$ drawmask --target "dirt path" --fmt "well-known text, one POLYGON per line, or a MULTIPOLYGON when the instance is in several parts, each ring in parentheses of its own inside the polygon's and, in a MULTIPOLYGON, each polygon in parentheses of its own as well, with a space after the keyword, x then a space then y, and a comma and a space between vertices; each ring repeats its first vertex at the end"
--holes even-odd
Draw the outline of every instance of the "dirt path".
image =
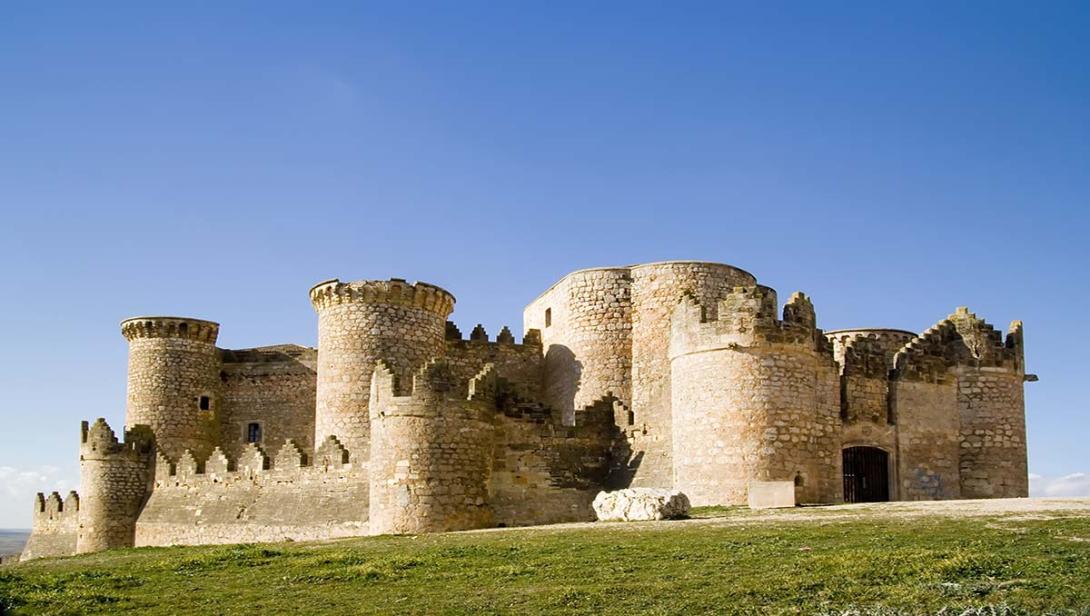
POLYGON ((934 516, 963 518, 980 517, 1001 517, 1013 520, 1026 519, 1044 519, 1064 517, 1090 517, 1090 498, 1017 498, 1008 499, 895 502, 841 505, 799 507, 787 509, 750 510, 745 508, 729 509, 722 514, 711 517, 672 521, 616 523, 571 523, 529 527, 484 529, 464 532, 508 532, 517 531, 546 532, 585 528, 608 528, 612 530, 642 530, 674 528, 678 525, 739 525, 775 522, 804 522, 808 521, 827 522, 846 521, 863 517, 918 518, 934 516))

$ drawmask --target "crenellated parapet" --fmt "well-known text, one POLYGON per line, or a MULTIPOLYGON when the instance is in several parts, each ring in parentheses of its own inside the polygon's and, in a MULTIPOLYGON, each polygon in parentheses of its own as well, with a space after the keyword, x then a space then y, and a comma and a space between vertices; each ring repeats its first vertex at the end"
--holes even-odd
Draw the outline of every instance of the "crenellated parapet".
POLYGON ((136 317, 122 322, 121 330, 129 345, 126 416, 126 426, 147 425, 153 430, 159 447, 172 455, 179 455, 183 449, 191 449, 205 455, 217 444, 219 433, 217 414, 221 403, 220 356, 215 344, 220 325, 210 321, 181 317, 136 317))
POLYGON ((455 366, 444 358, 434 358, 419 369, 407 381, 399 378, 385 362, 379 360, 373 372, 371 394, 372 398, 371 421, 391 416, 435 416, 442 413, 451 414, 462 414, 486 421, 495 410, 495 388, 496 376, 494 367, 488 363, 469 379, 461 377, 455 366))
POLYGON ((816 352, 832 361, 832 345, 816 326, 816 316, 811 300, 800 292, 794 293, 783 309, 782 318, 777 318, 777 295, 773 289, 760 285, 736 287, 713 307, 699 302, 690 295, 683 295, 674 310, 671 321, 670 357, 725 348, 757 347, 771 345, 789 345, 816 352))
POLYGON ((316 311, 347 303, 382 304, 410 307, 429 311, 445 318, 453 310, 455 299, 451 293, 437 286, 422 282, 410 283, 403 279, 394 279, 387 280, 369 280, 349 282, 342 282, 338 279, 325 280, 310 289, 310 299, 316 311))
POLYGON ((535 347, 540 353, 542 343, 540 329, 530 329, 524 334, 522 343, 517 343, 511 329, 507 326, 503 326, 494 340, 490 340, 489 336, 482 324, 477 323, 472 330, 468 340, 464 339, 461 331, 453 321, 446 321, 445 339, 448 343, 457 346, 465 346, 469 344, 489 344, 511 346, 528 346, 535 347))
POLYGON ((369 401, 372 370, 380 359, 401 378, 407 378, 427 361, 444 353, 447 334, 446 320, 454 305, 454 296, 437 286, 419 282, 411 284, 401 279, 343 282, 336 279, 320 283, 311 289, 310 298, 318 316, 318 348, 315 426, 314 443, 335 434, 361 463, 369 456, 369 401))
POLYGON ((967 307, 960 307, 947 318, 953 324, 961 338, 962 344, 955 349, 959 363, 968 364, 978 368, 999 368, 1016 372, 1024 372, 1023 326, 1021 321, 1012 321, 1006 336, 974 313, 970 312, 967 307))
POLYGON ((932 381, 940 380, 947 377, 947 370, 955 366, 972 366, 978 368, 998 368, 1020 373, 1024 373, 1024 358, 1022 325, 1020 321, 1013 321, 1006 337, 989 324, 964 307, 960 307, 952 314, 905 344, 894 356, 895 377, 932 381))
POLYGON ((80 499, 77 491, 70 491, 63 500, 58 492, 54 491, 47 496, 42 493, 36 493, 34 504, 32 522, 34 532, 58 529, 68 527, 74 532, 78 519, 80 499))
POLYGON ((82 501, 76 552, 83 553, 119 547, 131 547, 134 543, 135 523, 153 480, 155 437, 150 428, 142 425, 134 426, 125 432, 125 437, 122 442, 102 417, 93 423, 81 422, 80 458, 82 501))
POLYGON ((119 440, 104 418, 98 418, 92 423, 85 421, 81 422, 81 460, 102 459, 126 459, 144 462, 148 460, 154 450, 155 444, 155 436, 148 426, 138 425, 125 431, 123 440, 119 440))
POLYGON ((32 532, 20 557, 21 561, 45 557, 64 556, 73 555, 76 551, 76 542, 79 525, 80 507, 80 496, 74 491, 70 491, 63 500, 58 492, 52 492, 47 496, 41 493, 35 495, 32 517, 32 532))
POLYGON ((124 337, 130 341, 142 338, 181 338, 215 344, 219 331, 219 323, 200 319, 183 317, 161 316, 142 316, 127 319, 121 322, 121 331, 124 337))
POLYGON ((496 377, 492 366, 485 366, 470 379, 460 378, 455 367, 442 359, 433 359, 413 374, 410 383, 400 383, 386 362, 379 362, 372 374, 370 416, 371 434, 369 519, 372 533, 416 533, 482 527, 492 524, 492 511, 488 503, 490 474, 493 457, 496 377), (402 384, 411 386, 407 391, 402 391, 402 384))
POLYGON ((271 483, 313 480, 317 476, 326 473, 344 474, 356 468, 348 461, 348 452, 333 435, 321 443, 313 458, 289 438, 281 443, 271 457, 257 444, 249 443, 235 460, 217 448, 207 458, 197 458, 188 450, 176 460, 157 453, 154 481, 154 490, 178 488, 192 489, 220 485, 263 485, 271 483))
POLYGON ((903 330, 880 328, 859 328, 825 332, 825 336, 833 345, 834 356, 842 374, 864 376, 870 378, 887 378, 889 372, 893 367, 893 359, 897 352, 917 335, 913 332, 903 330))
POLYGON ((843 486, 838 477, 840 430, 839 381, 831 344, 816 326, 816 316, 811 300, 799 292, 792 295, 778 319, 776 292, 766 286, 737 286, 712 308, 685 295, 674 309, 670 347, 674 475, 673 486, 684 491, 695 505, 746 502, 750 481, 795 481, 798 502, 827 502, 839 500, 843 486))

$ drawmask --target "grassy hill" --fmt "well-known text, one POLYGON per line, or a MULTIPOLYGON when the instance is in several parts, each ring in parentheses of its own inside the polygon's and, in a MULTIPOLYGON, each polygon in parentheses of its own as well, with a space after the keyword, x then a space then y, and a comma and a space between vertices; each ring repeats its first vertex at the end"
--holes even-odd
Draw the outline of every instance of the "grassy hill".
POLYGON ((719 509, 698 511, 694 520, 655 523, 574 525, 408 537, 378 537, 311 543, 131 549, 72 558, 38 561, 0 568, 0 612, 20 614, 132 613, 169 615, 278 613, 329 614, 385 613, 518 614, 550 612, 589 614, 805 613, 936 613, 945 608, 949 614, 1090 613, 1090 500, 1085 507, 1058 511, 1012 512, 984 510, 963 515, 946 507, 920 511, 896 505, 795 510, 763 513, 719 509))

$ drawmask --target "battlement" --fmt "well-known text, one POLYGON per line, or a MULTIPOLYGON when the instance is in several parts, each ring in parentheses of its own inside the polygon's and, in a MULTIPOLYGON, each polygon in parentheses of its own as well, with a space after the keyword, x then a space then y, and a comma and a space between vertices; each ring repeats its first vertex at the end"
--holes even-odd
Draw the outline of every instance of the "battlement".
POLYGON ((402 279, 395 279, 385 281, 375 280, 354 281, 346 283, 336 279, 321 282, 310 289, 310 299, 315 310, 320 311, 329 307, 346 303, 385 304, 419 308, 439 315, 445 318, 453 310, 455 299, 451 293, 437 286, 421 282, 409 283, 402 279))
POLYGON ((1024 370, 1022 325, 1020 321, 1012 322, 1006 338, 992 326, 964 307, 959 307, 956 311, 904 345, 894 356, 894 369, 898 377, 932 381, 944 379, 947 369, 956 365, 972 365, 978 367, 1000 368, 1020 372, 1024 370))
POLYGON ((81 422, 81 459, 96 458, 100 459, 109 457, 122 458, 142 459, 154 450, 155 436, 149 427, 144 425, 134 426, 125 432, 123 441, 119 441, 114 431, 108 424, 104 418, 99 418, 92 424, 86 421, 81 422))
POLYGON ((464 339, 461 331, 454 322, 447 320, 445 338, 448 344, 466 343, 514 346, 531 346, 539 349, 542 345, 541 332, 537 329, 529 329, 525 334, 521 343, 517 343, 513 334, 508 326, 503 326, 494 340, 490 340, 486 331, 482 324, 477 324, 473 329, 468 340, 464 339))
POLYGON ((486 364, 471 378, 459 378, 457 367, 443 358, 435 358, 428 362, 413 374, 407 388, 385 361, 378 361, 372 376, 371 399, 370 408, 372 420, 393 415, 412 416, 431 416, 455 414, 469 415, 481 419, 494 410, 497 379, 493 364, 486 364))
POLYGON ((37 493, 35 497, 32 524, 36 530, 45 527, 51 527, 68 524, 74 524, 78 519, 80 500, 76 491, 70 491, 63 500, 58 492, 54 491, 47 496, 42 493, 37 493))
POLYGON ((145 338, 179 338, 199 341, 215 344, 219 331, 219 324, 211 321, 184 317, 158 316, 131 317, 120 323, 122 335, 129 341, 145 338))
POLYGON ((834 356, 840 368, 841 374, 863 376, 871 378, 886 378, 893 367, 893 357, 903 346, 916 337, 915 333, 904 330, 877 328, 859 328, 826 332, 825 337, 833 344, 834 356))
POLYGON ((703 304, 688 294, 684 294, 672 313, 670 358, 689 353, 725 348, 737 348, 773 344, 794 345, 810 348, 831 356, 831 345, 816 327, 816 315, 811 300, 800 292, 795 292, 784 306, 781 319, 776 319, 777 297, 775 290, 761 285, 736 287, 713 307, 703 304))
POLYGON ((325 439, 311 456, 290 439, 286 439, 277 449, 273 456, 269 456, 262 447, 250 442, 236 459, 232 459, 217 447, 207 458, 197 458, 188 449, 176 461, 158 452, 156 456, 155 489, 178 487, 192 487, 217 484, 259 483, 292 481, 317 474, 346 472, 354 468, 347 451, 334 435, 325 439))

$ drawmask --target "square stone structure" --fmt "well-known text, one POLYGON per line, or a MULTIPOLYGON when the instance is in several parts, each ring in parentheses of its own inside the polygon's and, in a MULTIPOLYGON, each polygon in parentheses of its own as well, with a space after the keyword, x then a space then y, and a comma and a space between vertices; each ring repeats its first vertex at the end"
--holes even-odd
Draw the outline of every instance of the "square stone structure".
POLYGON ((154 316, 125 319, 120 328, 129 346, 126 421, 121 439, 103 419, 84 423, 80 431, 81 493, 35 498, 33 531, 23 559, 132 546, 319 539, 382 533, 413 533, 593 520, 592 500, 599 490, 641 487, 680 489, 698 506, 775 502, 821 503, 1027 496, 1023 384, 1025 380, 1022 323, 1014 322, 1005 336, 963 307, 922 333, 886 329, 820 330, 811 300, 795 292, 781 308, 776 293, 743 269, 713 262, 673 261, 576 271, 565 276, 525 307, 521 343, 506 326, 493 339, 478 324, 466 338, 450 318, 455 296, 434 285, 397 279, 318 283, 308 294, 317 315, 318 349, 289 344, 237 350, 216 347, 219 324, 195 318, 154 316))
POLYGON ((791 481, 754 481, 749 482, 748 489, 747 504, 750 509, 791 508, 796 507, 795 492, 795 483, 791 481))

